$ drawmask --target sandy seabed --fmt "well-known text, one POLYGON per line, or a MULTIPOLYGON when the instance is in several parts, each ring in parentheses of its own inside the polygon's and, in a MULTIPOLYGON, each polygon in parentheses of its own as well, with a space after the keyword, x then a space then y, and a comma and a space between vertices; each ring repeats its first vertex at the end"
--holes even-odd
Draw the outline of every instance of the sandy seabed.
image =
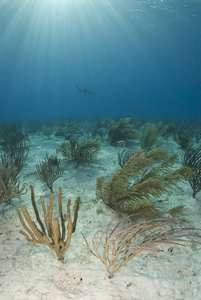
MULTIPOLYGON (((101 230, 105 231, 108 223, 115 217, 121 219, 116 213, 108 209, 102 201, 94 201, 96 197, 95 192, 96 177, 111 174, 120 168, 117 159, 118 149, 110 146, 106 143, 102 143, 100 152, 95 159, 91 162, 80 165, 76 168, 74 162, 69 163, 60 155, 62 165, 65 171, 64 175, 54 183, 55 202, 57 202, 58 187, 62 186, 63 211, 68 198, 73 202, 80 196, 81 202, 76 230, 72 237, 70 247, 64 256, 64 262, 58 261, 56 255, 45 245, 39 245, 27 242, 23 235, 19 235, 19 230, 23 228, 15 211, 25 205, 33 218, 34 218, 29 189, 27 194, 22 196, 22 200, 13 199, 11 204, 2 204, 0 208, 0 238, 1 242, 0 255, 1 260, 0 277, 0 299, 9 300, 58 300, 70 299, 97 300, 101 299, 108 300, 156 300, 160 299, 197 300, 201 299, 201 244, 194 247, 189 243, 184 247, 173 245, 164 245, 159 247, 165 252, 155 253, 145 252, 135 257, 110 279, 105 267, 99 260, 89 253, 81 233, 83 233, 89 242, 96 231, 101 230)), ((46 154, 55 155, 55 149, 64 141, 57 137, 53 137, 49 140, 40 135, 30 135, 31 145, 28 158, 20 176, 21 181, 34 186, 37 206, 43 217, 42 210, 40 203, 40 195, 43 195, 47 203, 50 193, 46 185, 35 178, 34 172, 37 164, 42 162, 46 154)), ((185 205, 185 210, 174 219, 182 223, 183 227, 192 227, 201 228, 201 193, 196 194, 196 199, 192 199, 192 190, 189 183, 181 185, 183 191, 177 190, 163 196, 164 204, 163 211, 167 211, 178 205, 185 205)), ((177 144, 172 140, 168 140, 164 148, 168 148, 172 151, 182 153, 177 144)), ((139 145, 135 144, 134 149, 139 150, 139 145)), ((169 217, 168 213, 162 216, 169 217)))

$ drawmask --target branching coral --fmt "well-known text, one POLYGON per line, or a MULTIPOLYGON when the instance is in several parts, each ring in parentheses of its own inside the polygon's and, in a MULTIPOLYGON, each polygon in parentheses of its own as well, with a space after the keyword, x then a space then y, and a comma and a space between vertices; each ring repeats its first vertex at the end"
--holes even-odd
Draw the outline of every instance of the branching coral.
POLYGON ((153 145, 157 143, 157 141, 158 137, 164 135, 168 128, 168 125, 163 125, 162 122, 160 122, 156 125, 147 123, 144 125, 142 133, 140 137, 140 143, 141 149, 146 149, 148 152, 153 146, 153 145))
POLYGON ((47 137, 49 140, 54 131, 53 127, 44 127, 42 131, 42 134, 46 136, 47 136, 47 137))
POLYGON ((184 130, 178 127, 175 133, 173 138, 176 143, 183 149, 185 149, 185 150, 192 147, 194 143, 193 137, 189 134, 187 130, 184 130))
POLYGON ((196 195, 201 189, 201 147, 197 147, 199 148, 192 148, 187 151, 184 157, 184 161, 183 162, 185 166, 192 168, 193 172, 194 172, 192 176, 189 176, 188 180, 192 188, 193 192, 193 195, 194 199, 196 195))
POLYGON ((59 161, 56 156, 50 156, 50 158, 47 154, 43 162, 40 164, 36 164, 36 172, 34 173, 37 179, 41 180, 42 182, 46 183, 52 194, 53 190, 53 183, 59 178, 63 176, 64 170, 61 166, 59 161))
POLYGON ((136 151, 135 151, 132 149, 124 149, 118 153, 118 162, 122 169, 124 165, 128 160, 131 156, 135 155, 136 151))
POLYGON ((66 142, 61 145, 57 150, 57 152, 60 152, 66 157, 70 160, 75 161, 77 165, 79 164, 90 160, 93 159, 98 152, 100 147, 100 138, 98 137, 94 139, 90 139, 82 140, 77 135, 76 137, 72 137, 69 142, 66 142))
POLYGON ((29 226, 27 226, 21 214, 20 210, 16 210, 21 223, 24 228, 26 232, 20 230, 20 234, 22 234, 26 238, 28 242, 31 242, 39 244, 46 244, 50 249, 54 250, 59 260, 64 260, 63 256, 70 246, 71 237, 73 232, 75 232, 78 215, 79 206, 80 202, 80 198, 79 196, 75 202, 74 211, 74 219, 72 222, 70 210, 71 200, 68 200, 67 207, 67 214, 63 214, 62 209, 61 188, 59 187, 58 201, 59 215, 61 224, 59 224, 58 218, 52 219, 53 215, 53 194, 49 198, 49 204, 46 209, 42 195, 41 197, 41 203, 43 211, 45 224, 43 224, 38 211, 35 200, 34 190, 32 185, 30 185, 31 191, 31 198, 32 204, 38 225, 31 219, 30 215, 25 206, 24 205, 21 209, 24 217, 29 226), (67 225, 65 224, 67 221, 67 225))
POLYGON ((30 142, 28 138, 24 135, 20 129, 13 125, 5 123, 1 126, 0 131, 0 145, 4 154, 10 161, 14 162, 17 171, 16 175, 18 175, 24 166, 28 155, 30 144, 30 142))
POLYGON ((139 136, 139 132, 135 129, 134 128, 132 124, 130 124, 130 119, 132 118, 123 118, 116 122, 112 120, 108 127, 108 140, 111 145, 117 145, 118 147, 118 142, 124 141, 125 143, 126 141, 135 139, 139 136))
POLYGON ((175 244, 184 246, 184 243, 188 243, 190 236, 191 242, 199 243, 201 236, 190 232, 196 228, 182 228, 177 223, 167 219, 144 220, 143 222, 137 223, 135 224, 131 222, 125 224, 125 217, 112 228, 111 228, 113 220, 108 225, 106 231, 102 233, 99 231, 95 233, 92 239, 92 245, 91 247, 82 233, 89 251, 104 264, 110 278, 132 259, 139 254, 145 252, 162 252, 162 250, 156 248, 157 245, 164 244, 175 244))
POLYGON ((152 201, 155 198, 177 187, 179 188, 178 183, 186 180, 193 171, 187 167, 182 167, 173 171, 171 168, 177 159, 177 154, 170 155, 166 150, 157 149, 147 152, 143 150, 138 151, 135 155, 131 156, 125 164, 122 169, 111 175, 111 177, 100 177, 97 179, 96 190, 98 198, 103 200, 106 205, 117 211, 125 212, 129 214, 137 213, 137 212, 146 217, 157 212, 156 202, 152 201))
POLYGON ((1 204, 13 198, 17 198, 20 199, 22 194, 23 195, 27 192, 26 185, 27 184, 23 184, 20 188, 20 183, 18 175, 18 172, 14 162, 11 162, 7 157, 2 155, 1 157, 0 168, 0 204, 1 204))

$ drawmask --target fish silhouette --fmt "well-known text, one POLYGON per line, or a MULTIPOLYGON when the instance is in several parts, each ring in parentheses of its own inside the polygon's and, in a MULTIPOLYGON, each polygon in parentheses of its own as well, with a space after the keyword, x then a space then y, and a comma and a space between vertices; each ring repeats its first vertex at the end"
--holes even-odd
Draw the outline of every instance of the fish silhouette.
POLYGON ((95 93, 87 89, 86 87, 82 88, 81 88, 77 85, 75 85, 75 86, 80 93, 85 96, 92 96, 97 95, 95 93))

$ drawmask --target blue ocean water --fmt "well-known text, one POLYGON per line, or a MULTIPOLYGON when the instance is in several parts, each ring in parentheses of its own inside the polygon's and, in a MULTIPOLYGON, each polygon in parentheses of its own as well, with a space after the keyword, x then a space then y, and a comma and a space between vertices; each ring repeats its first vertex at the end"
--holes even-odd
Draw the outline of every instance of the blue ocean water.
POLYGON ((150 118, 156 117, 175 118, 199 118, 201 113, 201 0, 65 0, 0 0, 0 121, 11 120, 11 121, 56 118, 77 118, 144 116, 150 118), (95 96, 84 95, 75 87, 86 88, 95 93, 95 96))

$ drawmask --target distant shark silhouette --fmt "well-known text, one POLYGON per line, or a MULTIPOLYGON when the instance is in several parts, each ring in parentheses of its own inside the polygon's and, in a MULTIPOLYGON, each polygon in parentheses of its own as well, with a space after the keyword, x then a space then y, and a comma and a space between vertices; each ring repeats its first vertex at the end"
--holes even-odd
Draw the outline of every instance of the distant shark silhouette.
POLYGON ((79 92, 80 93, 85 96, 92 96, 97 95, 95 93, 87 89, 86 87, 82 88, 81 88, 77 85, 75 85, 75 86, 79 92))

